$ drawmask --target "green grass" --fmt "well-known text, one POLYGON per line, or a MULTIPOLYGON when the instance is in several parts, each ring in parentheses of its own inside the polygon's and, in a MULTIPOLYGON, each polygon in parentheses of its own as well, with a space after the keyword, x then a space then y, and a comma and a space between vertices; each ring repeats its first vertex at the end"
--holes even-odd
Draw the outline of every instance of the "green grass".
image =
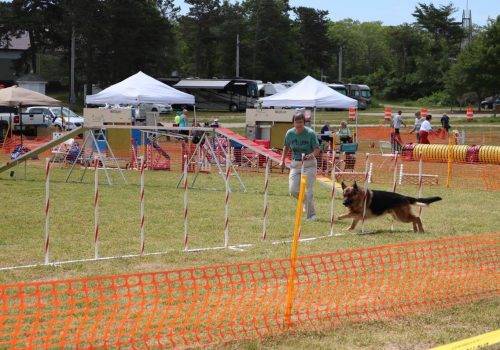
MULTIPOLYGON (((181 253, 183 230, 183 191, 176 188, 179 172, 146 172, 146 252, 169 251, 165 255, 72 264, 0 272, 0 283, 43 280, 146 271, 158 271, 181 267, 285 257, 289 255, 289 244, 275 245, 259 242, 262 228, 262 174, 241 173, 248 193, 232 192, 230 203, 230 244, 256 243, 244 252, 222 250, 198 253, 181 253)), ((424 315, 390 321, 346 325, 328 332, 299 334, 267 340, 263 343, 247 342, 240 344, 243 348, 316 348, 417 348, 456 340, 498 328, 498 299, 424 315)), ((350 235, 313 241, 300 244, 299 254, 303 255, 356 247, 362 247, 447 236, 498 231, 500 192, 473 191, 426 187, 424 195, 440 195, 444 200, 423 211, 425 234, 414 234, 408 224, 395 223, 395 232, 388 231, 391 221, 384 217, 370 221, 365 226, 374 234, 364 235, 350 235)), ((34 263, 44 261, 42 248, 44 217, 43 213, 44 193, 43 169, 39 164, 29 164, 25 181, 22 167, 16 168, 14 177, 10 179, 9 174, 0 174, 0 195, 2 199, 2 218, 0 228, 0 266, 34 263)), ((62 260, 92 257, 93 206, 93 174, 87 173, 83 183, 64 183, 67 170, 55 166, 52 173, 51 250, 52 259, 62 260)), ((120 184, 118 174, 113 172, 114 186, 101 185, 101 255, 117 255, 139 252, 139 178, 137 172, 130 171, 126 173, 129 185, 120 184)), ((223 242, 224 184, 215 172, 199 176, 195 188, 189 191, 190 205, 190 247, 199 247, 220 246, 223 242)), ((289 239, 291 235, 295 202, 287 194, 287 176, 273 173, 270 182, 270 218, 268 241, 289 239)), ((319 222, 303 223, 302 237, 311 237, 329 233, 329 191, 317 184, 315 189, 319 222)), ((400 188, 402 193, 417 194, 414 185, 400 188)), ((336 231, 344 230, 350 222, 342 222, 335 225, 336 231)), ((345 211, 337 199, 335 210, 337 214, 345 211)), ((78 169, 72 179, 80 178, 78 169)), ((231 183, 238 188, 234 176, 231 183)))

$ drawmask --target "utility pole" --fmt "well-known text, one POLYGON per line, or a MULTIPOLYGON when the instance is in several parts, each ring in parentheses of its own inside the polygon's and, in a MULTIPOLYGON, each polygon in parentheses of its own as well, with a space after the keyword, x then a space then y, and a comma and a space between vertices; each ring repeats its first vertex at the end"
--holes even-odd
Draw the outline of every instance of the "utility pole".
POLYGON ((75 32, 74 25, 72 26, 71 41, 71 51, 70 72, 70 97, 69 101, 71 105, 76 103, 75 88, 75 32))
POLYGON ((343 47, 341 46, 339 46, 338 63, 338 81, 341 82, 342 82, 342 67, 343 51, 343 47))
POLYGON ((239 34, 237 34, 236 45, 236 78, 239 78, 240 76, 240 45, 239 34))

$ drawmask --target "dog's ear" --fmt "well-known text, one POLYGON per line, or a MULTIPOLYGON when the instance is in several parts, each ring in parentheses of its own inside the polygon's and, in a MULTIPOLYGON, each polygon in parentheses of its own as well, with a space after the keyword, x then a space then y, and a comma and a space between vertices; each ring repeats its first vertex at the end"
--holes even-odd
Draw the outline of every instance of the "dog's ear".
POLYGON ((353 189, 357 191, 358 190, 358 186, 356 180, 353 185, 353 189))
POLYGON ((342 190, 343 190, 347 187, 344 182, 343 180, 341 184, 342 190))

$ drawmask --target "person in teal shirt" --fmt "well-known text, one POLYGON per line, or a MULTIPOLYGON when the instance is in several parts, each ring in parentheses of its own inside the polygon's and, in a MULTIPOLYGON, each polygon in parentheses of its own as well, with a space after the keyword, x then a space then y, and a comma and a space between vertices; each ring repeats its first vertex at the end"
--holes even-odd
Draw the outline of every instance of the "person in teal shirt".
POLYGON ((180 115, 179 126, 180 127, 187 127, 188 125, 188 118, 187 111, 188 110, 184 109, 182 114, 180 115))
POLYGON ((293 128, 288 130, 285 136, 281 165, 282 171, 285 166, 285 158, 290 150, 292 153, 292 160, 290 165, 289 182, 289 191, 291 196, 298 198, 300 186, 300 181, 302 170, 307 178, 305 206, 308 220, 315 221, 316 217, 313 193, 314 184, 316 179, 317 169, 317 162, 316 157, 318 157, 320 152, 319 143, 315 133, 313 130, 305 126, 305 117, 304 112, 300 111, 295 114, 293 118, 293 128))

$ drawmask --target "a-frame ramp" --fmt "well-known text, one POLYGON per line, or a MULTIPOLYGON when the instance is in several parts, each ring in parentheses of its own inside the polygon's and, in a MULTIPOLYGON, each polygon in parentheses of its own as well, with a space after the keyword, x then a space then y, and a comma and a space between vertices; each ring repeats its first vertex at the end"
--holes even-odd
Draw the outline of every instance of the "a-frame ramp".
POLYGON ((0 173, 6 171, 24 161, 34 157, 68 140, 69 139, 74 137, 85 132, 86 128, 82 127, 73 130, 64 134, 60 137, 45 144, 29 152, 10 162, 8 162, 4 165, 0 166, 0 173))
MULTIPOLYGON (((225 128, 214 128, 216 133, 225 137, 232 141, 237 142, 247 148, 263 156, 268 158, 277 163, 281 163, 281 154, 268 149, 237 133, 229 129, 225 128)), ((318 175, 317 180, 323 185, 331 189, 332 187, 332 180, 327 177, 322 175, 318 175)), ((290 166, 290 159, 286 158, 285 164, 288 169, 290 166)), ((338 183, 336 183, 336 190, 341 191, 341 185, 338 183)))
MULTIPOLYGON (((225 137, 232 141, 234 141, 255 152, 267 158, 268 158, 277 163, 281 163, 281 154, 265 148, 264 146, 260 145, 245 137, 226 128, 214 128, 216 133, 225 137)), ((285 162, 285 166, 289 168, 290 164, 290 160, 286 158, 285 162)))

